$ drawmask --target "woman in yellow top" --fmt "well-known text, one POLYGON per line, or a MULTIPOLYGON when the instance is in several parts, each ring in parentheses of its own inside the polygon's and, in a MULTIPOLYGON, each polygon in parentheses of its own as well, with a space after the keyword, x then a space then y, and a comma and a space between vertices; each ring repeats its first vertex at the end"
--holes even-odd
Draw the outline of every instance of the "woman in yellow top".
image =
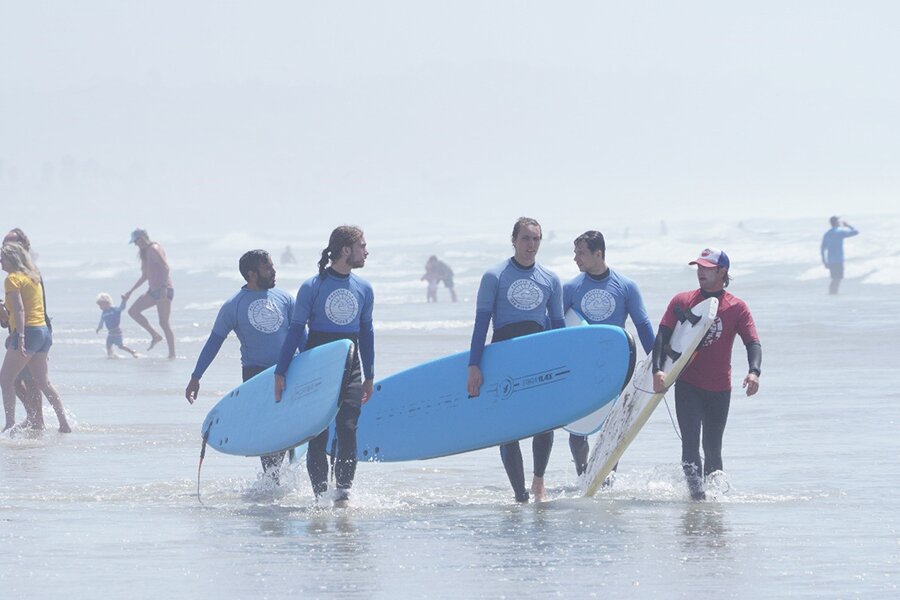
POLYGON ((5 305, 0 302, 0 322, 8 323, 11 333, 6 343, 7 351, 0 369, 0 384, 5 414, 4 431, 15 426, 15 379, 27 365, 37 386, 47 397, 57 414, 60 432, 67 433, 71 431, 59 395, 48 379, 48 365, 47 354, 52 343, 52 336, 46 323, 40 274, 34 265, 29 254, 19 243, 5 243, 0 250, 0 267, 9 274, 4 281, 5 305))

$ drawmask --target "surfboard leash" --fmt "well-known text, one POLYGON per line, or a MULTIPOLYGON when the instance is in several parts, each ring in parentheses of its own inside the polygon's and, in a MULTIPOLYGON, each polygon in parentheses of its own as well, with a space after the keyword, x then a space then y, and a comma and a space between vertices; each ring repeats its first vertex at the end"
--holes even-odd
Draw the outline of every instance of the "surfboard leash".
POLYGON ((201 494, 201 485, 200 487, 202 465, 205 457, 205 452, 212 425, 211 421, 203 435, 198 467, 197 482, 197 498, 199 503, 203 505, 201 494))

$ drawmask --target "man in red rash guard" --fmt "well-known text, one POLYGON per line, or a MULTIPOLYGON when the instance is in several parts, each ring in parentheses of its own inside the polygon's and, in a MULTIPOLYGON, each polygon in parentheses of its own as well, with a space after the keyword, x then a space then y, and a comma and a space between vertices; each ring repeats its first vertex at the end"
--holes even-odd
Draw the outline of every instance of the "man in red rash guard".
POLYGON ((724 251, 707 247, 691 265, 696 265, 700 289, 679 293, 673 297, 660 323, 652 355, 654 375, 654 392, 665 392, 664 375, 661 366, 665 357, 665 350, 681 313, 711 297, 718 297, 719 304, 716 319, 698 349, 693 360, 684 370, 675 385, 676 412, 682 438, 682 464, 692 499, 705 500, 703 481, 706 476, 723 469, 721 453, 723 435, 729 409, 731 393, 731 361, 734 338, 739 335, 747 349, 748 373, 742 382, 748 397, 758 392, 762 351, 754 322, 747 304, 725 290, 731 280, 728 273, 730 262, 724 251), (701 430, 705 465, 700 455, 701 430))

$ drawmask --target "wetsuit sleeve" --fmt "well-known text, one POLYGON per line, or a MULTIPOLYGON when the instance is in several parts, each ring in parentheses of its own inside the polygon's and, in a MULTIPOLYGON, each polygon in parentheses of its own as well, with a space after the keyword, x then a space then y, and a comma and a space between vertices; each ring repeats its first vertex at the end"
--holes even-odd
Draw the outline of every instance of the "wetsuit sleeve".
POLYGON ((484 349, 488 330, 492 316, 490 312, 480 310, 476 312, 475 324, 474 324, 470 348, 469 366, 480 366, 480 363, 484 349))
POLYGON ((563 306, 562 308, 564 317, 568 309, 572 307, 572 302, 574 294, 574 286, 570 283, 568 283, 563 286, 563 306))
POLYGON ((651 354, 654 343, 654 335, 651 322, 649 318, 640 292, 637 286, 632 283, 628 289, 627 311, 637 330, 643 349, 646 354, 651 354))
POLYGON ((661 324, 656 335, 652 351, 651 359, 652 363, 652 372, 655 373, 659 371, 663 371, 663 366, 665 359, 665 347, 669 342, 673 333, 674 329, 661 324))
POLYGON ((485 345, 487 333, 494 310, 499 284, 499 278, 490 272, 484 274, 481 280, 477 296, 476 309, 476 316, 470 346, 469 366, 479 366, 485 345))
POLYGON ((314 296, 312 285, 305 282, 298 291, 297 299, 294 305, 291 323, 281 350, 275 371, 277 375, 284 376, 296 351, 304 348, 307 340, 306 325, 310 315, 314 296))
POLYGON ((849 226, 848 226, 845 231, 843 237, 847 238, 855 236, 859 234, 859 231, 854 228, 855 227, 849 226))
POLYGON ((563 295, 562 286, 558 277, 554 277, 553 283, 553 287, 548 304, 548 316, 553 329, 565 326, 563 306, 563 295))
POLYGON ((297 349, 305 347, 307 337, 305 325, 292 322, 289 328, 279 356, 275 371, 275 374, 284 376, 297 349))
POLYGON ((360 343, 360 355, 364 376, 366 380, 374 379, 374 337, 373 318, 372 314, 374 301, 374 291, 369 287, 366 292, 367 300, 366 306, 362 312, 360 322, 359 345, 360 343))
POLYGON ((827 265, 826 253, 827 245, 827 234, 823 236, 820 248, 820 253, 822 262, 827 265))
POLYGON ((755 373, 758 377, 761 373, 761 365, 762 357, 761 344, 758 342, 753 342, 746 345, 748 361, 748 372, 755 373))
MULTIPOLYGON (((213 333, 224 339, 236 328, 235 318, 237 310, 233 309, 230 301, 222 305, 218 313, 212 329, 213 333)), ((236 298, 234 301, 239 302, 236 298)))
POLYGON ((191 377, 198 380, 202 378, 203 375, 219 351, 226 338, 213 332, 211 333, 200 354, 191 377))
POLYGON ((97 333, 98 332, 101 330, 105 323, 105 319, 103 315, 101 315, 99 323, 96 329, 97 333))

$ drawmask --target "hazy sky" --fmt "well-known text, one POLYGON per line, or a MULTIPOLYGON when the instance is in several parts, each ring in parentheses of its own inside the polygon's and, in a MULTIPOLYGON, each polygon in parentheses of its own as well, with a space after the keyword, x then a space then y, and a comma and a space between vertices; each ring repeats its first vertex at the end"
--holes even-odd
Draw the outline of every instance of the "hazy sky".
POLYGON ((408 217, 418 223, 507 223, 524 213, 545 221, 674 219, 721 214, 723 219, 812 214, 894 212, 900 186, 900 74, 900 2, 711 2, 392 2, 56 1, 0 3, 0 201, 10 222, 31 231, 71 227, 115 231, 140 225, 183 233, 297 228, 408 217))

